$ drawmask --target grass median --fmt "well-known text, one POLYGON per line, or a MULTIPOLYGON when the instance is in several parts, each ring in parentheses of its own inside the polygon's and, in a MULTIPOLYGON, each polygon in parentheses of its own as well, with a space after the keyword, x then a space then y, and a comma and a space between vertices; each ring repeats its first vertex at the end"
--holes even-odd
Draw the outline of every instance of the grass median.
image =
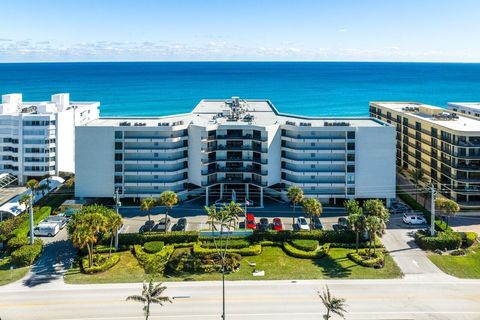
POLYGON ((0 286, 5 285, 9 283, 14 282, 22 278, 26 275, 29 270, 29 267, 13 268, 11 269, 12 266, 10 262, 10 258, 4 258, 0 263, 0 286))
POLYGON ((431 252, 428 256, 431 261, 444 272, 453 276, 460 278, 480 279, 480 245, 477 244, 468 249, 467 250, 467 254, 464 256, 440 255, 432 253, 431 252))
MULTIPOLYGON (((299 259, 286 255, 280 247, 264 247, 261 255, 242 258, 240 271, 226 275, 226 280, 281 280, 324 279, 383 279, 400 278, 402 273, 391 257, 387 255, 384 268, 377 269, 362 267, 347 258, 347 254, 354 251, 353 249, 331 248, 328 255, 320 259, 299 259), (265 271, 265 277, 255 277, 251 274, 254 268, 265 271), (250 267, 249 263, 256 263, 255 267, 250 267)), ((79 268, 74 268, 68 271, 64 278, 66 282, 72 284, 107 283, 140 282, 151 278, 140 265, 137 260, 129 251, 117 253, 122 256, 119 263, 107 271, 97 274, 88 275, 81 272, 79 268)), ((221 279, 221 274, 215 273, 184 274, 180 276, 167 275, 156 276, 152 278, 157 281, 198 281, 217 280, 221 279)))

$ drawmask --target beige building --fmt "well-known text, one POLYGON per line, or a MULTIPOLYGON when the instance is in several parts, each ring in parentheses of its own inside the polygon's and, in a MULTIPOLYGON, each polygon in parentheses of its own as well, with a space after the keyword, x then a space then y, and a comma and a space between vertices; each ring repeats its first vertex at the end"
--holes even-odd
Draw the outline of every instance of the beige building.
POLYGON ((396 127, 397 166, 406 169, 422 168, 428 178, 442 194, 456 201, 464 208, 480 208, 480 119, 475 117, 457 113, 451 110, 419 103, 403 102, 370 102, 370 115, 391 124, 396 127))

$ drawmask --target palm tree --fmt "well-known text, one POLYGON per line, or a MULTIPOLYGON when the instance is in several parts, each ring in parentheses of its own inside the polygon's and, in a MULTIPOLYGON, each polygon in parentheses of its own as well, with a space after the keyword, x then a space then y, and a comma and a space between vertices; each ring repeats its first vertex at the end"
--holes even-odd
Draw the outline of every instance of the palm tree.
POLYGON ((348 218, 349 223, 356 235, 356 253, 358 253, 359 249, 359 235, 365 231, 366 227, 366 219, 364 214, 362 208, 358 208, 358 212, 349 213, 348 218))
POLYGON ((300 187, 296 186, 290 186, 287 191, 287 196, 290 201, 293 205, 293 212, 292 223, 294 223, 296 206, 297 204, 302 202, 304 197, 304 195, 303 191, 300 187))
POLYGON ((78 214, 73 215, 71 222, 67 226, 68 233, 75 247, 82 249, 87 247, 89 264, 90 268, 93 264, 93 253, 94 245, 98 240, 99 233, 107 231, 107 219, 102 213, 102 206, 87 206, 82 208, 78 214))
POLYGON ((365 222, 366 228, 369 234, 369 253, 370 253, 373 243, 373 253, 375 256, 376 252, 376 247, 375 243, 376 235, 381 232, 381 231, 383 227, 383 223, 381 219, 377 216, 371 215, 365 219, 365 222))
POLYGON ((153 198, 151 197, 147 197, 149 198, 144 198, 141 200, 140 209, 142 211, 146 212, 148 216, 148 221, 151 221, 150 213, 152 209, 156 206, 157 201, 153 198))
POLYGON ((34 226, 34 221, 33 206, 35 198, 35 192, 39 186, 39 182, 35 179, 31 179, 27 181, 26 185, 28 189, 30 189, 31 194, 29 195, 30 199, 28 203, 29 213, 30 234, 30 244, 33 245, 34 243, 34 234, 33 230, 34 226))
POLYGON ((106 227, 110 232, 110 239, 109 256, 110 258, 113 245, 113 242, 114 238, 118 236, 118 231, 119 229, 122 225, 123 224, 121 216, 113 210, 106 208, 105 207, 106 210, 102 212, 106 219, 106 227))
POLYGON ((206 206, 204 206, 204 210, 207 215, 207 224, 209 224, 211 228, 212 234, 213 236, 213 231, 217 230, 216 229, 215 223, 218 217, 218 214, 217 209, 215 205, 211 205, 210 207, 206 206))
POLYGON ((346 308, 346 300, 342 298, 338 298, 331 295, 330 291, 328 286, 325 286, 323 292, 317 292, 323 304, 327 310, 327 313, 322 317, 327 320, 331 318, 330 312, 331 313, 335 314, 345 319, 344 313, 347 313, 346 308))
POLYGON ((310 225, 312 225, 314 221, 312 221, 314 216, 318 217, 322 214, 323 210, 322 205, 317 199, 313 198, 308 198, 304 200, 303 200, 302 204, 303 210, 304 211, 306 215, 310 217, 310 225))
POLYGON ((141 295, 131 295, 126 298, 127 301, 134 301, 142 303, 144 305, 143 309, 146 320, 148 320, 150 313, 150 304, 158 304, 162 306, 167 302, 172 303, 172 300, 167 296, 162 295, 166 288, 162 283, 153 284, 153 280, 150 280, 148 284, 143 283, 143 289, 141 295))
POLYGON ((456 215, 460 210, 460 206, 454 201, 449 199, 443 198, 437 198, 435 201, 435 206, 440 210, 444 212, 447 216, 447 227, 449 223, 449 217, 452 216, 452 217, 456 215))
POLYGON ((420 182, 425 182, 424 173, 423 169, 421 168, 415 168, 415 169, 410 171, 410 173, 414 181, 415 187, 415 198, 418 203, 418 191, 420 186, 421 186, 420 182))
MULTIPOLYGON (((172 209, 171 208, 178 203, 178 198, 176 193, 172 191, 164 191, 160 194, 159 203, 159 204, 166 207, 165 216, 165 225, 167 225, 168 212, 172 209)), ((167 231, 165 227, 165 232, 167 231)))
POLYGON ((384 205, 382 201, 378 199, 370 199, 364 202, 363 211, 369 216, 375 216, 379 218, 381 223, 381 226, 378 231, 382 233, 385 231, 388 220, 389 222, 390 214, 388 210, 384 205))

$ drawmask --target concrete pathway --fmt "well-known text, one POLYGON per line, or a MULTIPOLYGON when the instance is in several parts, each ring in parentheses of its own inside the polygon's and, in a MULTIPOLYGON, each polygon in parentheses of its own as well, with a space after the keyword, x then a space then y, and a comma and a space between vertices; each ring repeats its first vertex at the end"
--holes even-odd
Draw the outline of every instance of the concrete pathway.
POLYGON ((426 276, 429 280, 442 279, 453 279, 455 278, 444 273, 434 264, 428 259, 426 252, 420 249, 416 244, 414 239, 414 235, 418 228, 408 226, 403 223, 401 215, 396 215, 391 217, 391 219, 386 234, 382 237, 382 241, 385 247, 407 278, 419 278, 419 276, 426 276))

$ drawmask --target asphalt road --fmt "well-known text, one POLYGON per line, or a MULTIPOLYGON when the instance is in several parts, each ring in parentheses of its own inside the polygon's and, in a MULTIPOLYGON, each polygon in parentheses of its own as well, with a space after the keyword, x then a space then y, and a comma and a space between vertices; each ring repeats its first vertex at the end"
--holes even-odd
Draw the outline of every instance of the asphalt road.
MULTIPOLYGON (((227 303, 226 307, 228 319, 276 319, 321 319, 321 315, 324 310, 316 291, 322 289, 323 285, 328 284, 332 293, 347 300, 348 312, 347 319, 480 319, 480 281, 430 281, 427 277, 413 276, 398 280, 371 280, 289 281, 227 282, 227 303)), ((128 295, 140 293, 142 284, 97 285, 85 285, 79 286, 55 284, 32 288, 21 287, 18 283, 1 288, 0 312, 2 320, 42 320, 79 319, 89 320, 142 319, 142 306, 137 303, 124 301, 128 295)), ((157 305, 153 306, 151 319, 220 319, 221 305, 221 289, 220 282, 187 282, 183 283, 168 283, 166 294, 171 297, 175 297, 174 302, 163 307, 157 305)))

